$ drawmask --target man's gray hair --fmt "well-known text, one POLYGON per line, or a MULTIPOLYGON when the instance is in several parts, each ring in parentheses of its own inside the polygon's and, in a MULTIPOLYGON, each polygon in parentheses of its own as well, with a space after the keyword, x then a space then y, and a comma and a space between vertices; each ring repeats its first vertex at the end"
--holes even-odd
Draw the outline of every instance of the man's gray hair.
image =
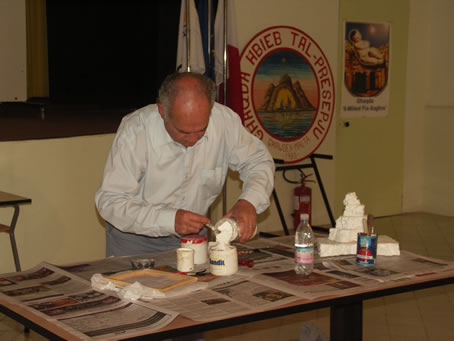
POLYGON ((170 112, 171 108, 178 94, 181 89, 178 85, 178 81, 184 78, 189 77, 194 79, 198 81, 198 85, 195 90, 200 92, 204 94, 209 101, 211 107, 213 107, 215 99, 216 93, 216 87, 214 82, 210 79, 202 74, 190 72, 178 72, 170 74, 166 77, 160 87, 159 92, 158 102, 162 105, 163 109, 164 117, 168 119, 170 112))

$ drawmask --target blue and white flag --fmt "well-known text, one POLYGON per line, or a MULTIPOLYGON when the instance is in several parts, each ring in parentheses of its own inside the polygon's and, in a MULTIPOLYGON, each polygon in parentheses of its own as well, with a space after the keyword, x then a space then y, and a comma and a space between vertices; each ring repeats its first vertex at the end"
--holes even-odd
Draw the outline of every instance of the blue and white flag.
POLYGON ((187 41, 188 27, 186 19, 186 0, 181 0, 180 17, 178 40, 176 68, 180 72, 190 71, 204 74, 205 70, 205 65, 199 20, 196 8, 195 9, 194 0, 189 0, 189 31, 190 37, 189 60, 189 68, 188 65, 188 60, 187 56, 188 54, 187 41))

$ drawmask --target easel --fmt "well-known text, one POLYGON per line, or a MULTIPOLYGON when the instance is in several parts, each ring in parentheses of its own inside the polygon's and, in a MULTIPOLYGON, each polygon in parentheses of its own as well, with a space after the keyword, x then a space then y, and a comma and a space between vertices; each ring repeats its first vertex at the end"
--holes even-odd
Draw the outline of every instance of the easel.
MULTIPOLYGON (((298 170, 301 172, 302 169, 311 168, 313 169, 323 198, 324 204, 328 214, 332 228, 335 226, 335 222, 329 203, 315 159, 324 159, 333 160, 333 155, 317 154, 311 154, 309 158, 311 163, 300 165, 291 165, 277 166, 275 171, 298 170)), ((282 225, 285 234, 289 236, 289 233, 285 219, 279 201, 276 190, 274 188, 272 193, 278 212, 282 225)), ((312 226, 314 230, 322 230, 326 232, 326 228, 316 226, 312 226)), ((276 164, 282 164, 285 163, 281 160, 274 159, 276 164)))

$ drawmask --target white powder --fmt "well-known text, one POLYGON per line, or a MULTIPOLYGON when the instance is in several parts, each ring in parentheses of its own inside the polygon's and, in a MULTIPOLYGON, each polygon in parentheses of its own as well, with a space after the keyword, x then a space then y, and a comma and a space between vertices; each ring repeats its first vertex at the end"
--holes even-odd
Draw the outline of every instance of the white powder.
POLYGON ((222 218, 217 222, 215 226, 216 232, 216 240, 218 249, 224 250, 228 246, 230 245, 230 242, 236 239, 238 235, 238 227, 236 221, 232 219, 226 218, 222 218))

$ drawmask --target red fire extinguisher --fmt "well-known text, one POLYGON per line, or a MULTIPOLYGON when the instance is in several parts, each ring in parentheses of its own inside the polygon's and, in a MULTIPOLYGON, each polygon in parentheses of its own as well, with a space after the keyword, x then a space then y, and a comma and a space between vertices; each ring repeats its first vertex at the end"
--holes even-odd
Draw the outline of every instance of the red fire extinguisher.
POLYGON ((294 189, 294 211, 293 215, 294 221, 294 227, 295 232, 300 222, 300 214, 305 213, 309 214, 309 224, 312 224, 311 221, 312 214, 311 209, 312 192, 311 188, 307 187, 306 184, 308 182, 316 182, 312 180, 306 180, 311 174, 307 175, 301 174, 301 185, 294 189))

